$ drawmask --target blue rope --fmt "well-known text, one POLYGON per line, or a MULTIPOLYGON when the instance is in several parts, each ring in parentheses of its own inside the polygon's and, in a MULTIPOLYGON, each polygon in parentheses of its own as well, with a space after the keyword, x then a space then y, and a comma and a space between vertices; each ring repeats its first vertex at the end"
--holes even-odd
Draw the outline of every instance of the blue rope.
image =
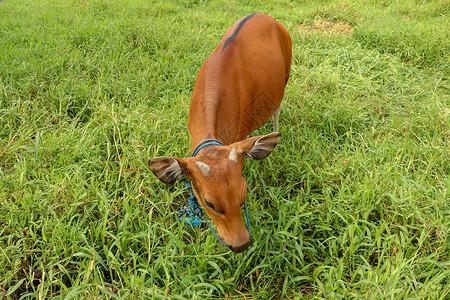
MULTIPOLYGON (((191 182, 187 185, 190 189, 190 196, 184 201, 178 214, 179 218, 186 224, 195 227, 200 225, 200 218, 204 220, 216 238, 220 243, 226 247, 231 249, 231 246, 222 241, 203 214, 202 208, 200 206, 197 199, 194 194, 192 189, 191 182)), ((195 148, 193 152, 192 157, 196 156, 200 150, 209 145, 213 145, 224 146, 219 140, 213 139, 208 139, 203 141, 195 148)), ((244 202, 244 205, 247 222, 248 229, 249 235, 251 231, 249 217, 246 202, 244 202)))
POLYGON ((335 14, 332 18, 331 20, 328 24, 322 31, 324 31, 329 28, 329 27, 332 23, 337 14, 335 14))
POLYGON ((341 9, 338 10, 340 11, 336 13, 332 18, 331 20, 328 24, 322 31, 324 31, 329 28, 333 21, 339 12, 343 12, 345 12, 341 9))
POLYGON ((200 224, 199 216, 202 216, 202 212, 201 208, 200 208, 197 200, 193 194, 192 191, 190 195, 185 201, 184 201, 180 210, 178 214, 179 218, 184 221, 184 223, 193 227, 199 226, 200 224), (187 204, 186 206, 186 202, 188 202, 187 204))
POLYGON ((199 151, 205 147, 210 145, 214 145, 223 146, 223 145, 219 140, 215 139, 209 139, 202 141, 194 150, 192 156, 193 157, 197 155, 199 151))

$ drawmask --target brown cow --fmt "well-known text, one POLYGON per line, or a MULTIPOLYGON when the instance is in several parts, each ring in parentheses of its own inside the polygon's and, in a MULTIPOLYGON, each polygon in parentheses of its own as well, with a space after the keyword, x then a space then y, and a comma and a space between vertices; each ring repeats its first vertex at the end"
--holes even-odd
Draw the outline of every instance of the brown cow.
POLYGON ((245 157, 255 160, 265 159, 279 142, 280 133, 276 132, 266 135, 246 138, 255 130, 264 124, 274 115, 274 126, 277 131, 279 110, 290 71, 292 45, 290 35, 282 25, 267 15, 260 13, 254 13, 239 20, 229 29, 216 48, 200 69, 192 94, 189 116, 189 129, 192 139, 192 150, 205 139, 219 139, 225 146, 211 145, 204 148, 194 157, 187 158, 169 157, 156 157, 149 160, 150 168, 157 177, 166 184, 172 184, 182 176, 188 177, 191 181, 194 194, 216 226, 220 237, 235 252, 241 252, 247 249, 250 243, 249 234, 244 225, 241 215, 241 206, 245 203, 247 186, 242 174, 245 157))

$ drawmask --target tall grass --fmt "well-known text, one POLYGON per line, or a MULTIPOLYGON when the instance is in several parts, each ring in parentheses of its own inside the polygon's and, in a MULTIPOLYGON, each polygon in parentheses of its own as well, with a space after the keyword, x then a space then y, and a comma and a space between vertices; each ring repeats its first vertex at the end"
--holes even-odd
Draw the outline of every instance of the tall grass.
MULTIPOLYGON (((3 0, 0 9, 0 298, 12 299, 41 298, 145 298, 194 299, 217 298, 291 299, 316 298, 339 299, 446 299, 450 293, 450 193, 450 121, 448 1, 369 1, 346 3, 335 1, 247 1, 172 1, 3 0), (292 73, 286 91, 281 118, 282 142, 263 163, 247 162, 243 173, 247 181, 252 244, 248 251, 237 255, 220 246, 205 225, 193 230, 183 225, 177 218, 177 210, 188 193, 183 181, 167 189, 149 171, 145 162, 151 157, 163 155, 188 156, 190 139, 187 128, 189 100, 197 72, 229 26, 243 16, 258 11, 269 14, 286 26, 293 39, 292 73), (319 19, 329 21, 335 16, 334 22, 353 26, 352 35, 325 35, 323 31, 305 33, 298 29, 319 19)), ((273 130, 269 123, 256 132, 263 134, 273 130)))

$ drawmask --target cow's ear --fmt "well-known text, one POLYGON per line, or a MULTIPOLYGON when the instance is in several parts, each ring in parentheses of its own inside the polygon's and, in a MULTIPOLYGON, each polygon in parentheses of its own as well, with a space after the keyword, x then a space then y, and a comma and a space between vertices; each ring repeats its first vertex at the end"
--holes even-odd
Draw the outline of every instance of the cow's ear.
POLYGON ((249 158, 253 160, 260 160, 266 158, 273 150, 278 143, 282 135, 278 132, 274 132, 263 136, 258 136, 249 138, 240 142, 236 143, 237 153, 245 157, 249 158))
POLYGON ((187 164, 186 159, 175 157, 164 156, 160 157, 151 158, 148 163, 151 171, 164 183, 170 185, 174 184, 176 181, 187 173, 187 164))

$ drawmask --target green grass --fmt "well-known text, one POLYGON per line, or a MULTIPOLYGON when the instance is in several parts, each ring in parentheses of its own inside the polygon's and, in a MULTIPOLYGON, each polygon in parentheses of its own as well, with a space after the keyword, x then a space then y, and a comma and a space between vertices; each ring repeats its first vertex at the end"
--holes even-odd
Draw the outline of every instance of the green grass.
MULTIPOLYGON (((11 299, 147 298, 188 299, 227 298, 236 299, 447 299, 450 294, 450 66, 449 1, 308 1, 174 1, 5 0, 0 3, 0 298, 11 299), (146 168, 148 158, 163 155, 189 156, 190 142, 187 126, 190 95, 198 70, 230 25, 243 16, 257 11, 269 14, 286 26, 293 39, 292 73, 286 91, 281 118, 282 142, 263 163, 247 162, 245 169, 253 242, 248 251, 237 255, 220 246, 205 225, 193 230, 179 223, 177 210, 188 193, 183 181, 168 189, 146 168), (329 20, 336 14, 334 22, 352 25, 354 33, 346 36, 301 33, 298 26, 312 24, 316 19, 329 20)), ((256 133, 269 133, 273 127, 268 123, 256 133)))

